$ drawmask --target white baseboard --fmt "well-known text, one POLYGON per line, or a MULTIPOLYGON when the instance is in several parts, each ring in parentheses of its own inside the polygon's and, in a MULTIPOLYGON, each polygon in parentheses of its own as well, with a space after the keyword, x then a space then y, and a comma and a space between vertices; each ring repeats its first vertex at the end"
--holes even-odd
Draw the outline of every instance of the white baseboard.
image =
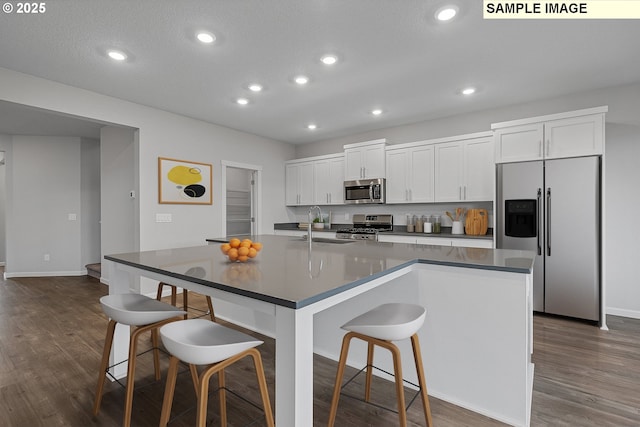
POLYGON ((62 271, 40 272, 13 272, 9 273, 5 272, 5 278, 26 277, 44 277, 67 276, 82 276, 87 275, 86 269, 79 271, 62 271))
POLYGON ((640 319, 640 311, 636 310, 631 310, 612 307, 607 307, 606 312, 607 315, 612 315, 636 319, 640 319))

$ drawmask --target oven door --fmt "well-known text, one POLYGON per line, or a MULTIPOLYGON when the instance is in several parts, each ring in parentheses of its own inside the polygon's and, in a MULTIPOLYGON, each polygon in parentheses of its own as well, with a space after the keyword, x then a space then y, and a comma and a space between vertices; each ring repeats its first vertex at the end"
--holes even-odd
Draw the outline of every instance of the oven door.
POLYGON ((366 203, 381 204, 385 202, 384 197, 385 190, 384 179, 372 179, 368 180, 364 180, 344 181, 344 200, 345 204, 362 204, 366 203))

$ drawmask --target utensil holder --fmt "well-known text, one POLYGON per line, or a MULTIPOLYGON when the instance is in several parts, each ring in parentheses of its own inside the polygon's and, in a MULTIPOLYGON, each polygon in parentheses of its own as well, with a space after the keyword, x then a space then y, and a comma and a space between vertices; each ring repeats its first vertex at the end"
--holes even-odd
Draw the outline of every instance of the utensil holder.
POLYGON ((464 230, 463 225, 461 221, 453 221, 452 224, 452 234, 456 235, 460 235, 464 234, 464 230))

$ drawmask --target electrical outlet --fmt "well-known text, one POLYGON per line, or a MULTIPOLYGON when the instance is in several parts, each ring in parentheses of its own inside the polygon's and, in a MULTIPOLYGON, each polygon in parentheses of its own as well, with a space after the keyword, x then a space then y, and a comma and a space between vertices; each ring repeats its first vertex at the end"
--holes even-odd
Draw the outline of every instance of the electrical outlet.
POLYGON ((47 262, 50 261, 50 254, 44 254, 43 258, 45 259, 43 260, 47 262))

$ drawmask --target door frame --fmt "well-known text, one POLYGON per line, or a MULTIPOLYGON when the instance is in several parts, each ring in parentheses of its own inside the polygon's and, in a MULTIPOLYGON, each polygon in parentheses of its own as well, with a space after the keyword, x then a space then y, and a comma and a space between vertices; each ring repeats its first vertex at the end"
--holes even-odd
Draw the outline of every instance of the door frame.
POLYGON ((228 167, 251 170, 255 173, 254 193, 251 201, 252 205, 255 228, 255 234, 257 235, 261 234, 262 224, 262 166, 223 160, 221 162, 221 192, 220 201, 222 213, 221 224, 222 235, 225 236, 227 235, 226 223, 227 219, 227 200, 226 196, 227 184, 226 179, 228 167))

